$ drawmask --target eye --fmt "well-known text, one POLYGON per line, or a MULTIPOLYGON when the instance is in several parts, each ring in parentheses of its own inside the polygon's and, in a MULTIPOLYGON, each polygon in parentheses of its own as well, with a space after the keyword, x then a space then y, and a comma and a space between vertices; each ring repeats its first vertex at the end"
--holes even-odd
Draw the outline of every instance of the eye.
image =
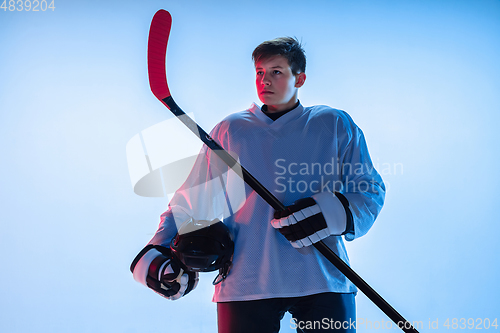
POLYGON ((257 70, 256 75, 263 75, 263 71, 258 71, 257 70))
POLYGON ((277 70, 274 70, 273 73, 276 74, 281 74, 281 71, 277 70))

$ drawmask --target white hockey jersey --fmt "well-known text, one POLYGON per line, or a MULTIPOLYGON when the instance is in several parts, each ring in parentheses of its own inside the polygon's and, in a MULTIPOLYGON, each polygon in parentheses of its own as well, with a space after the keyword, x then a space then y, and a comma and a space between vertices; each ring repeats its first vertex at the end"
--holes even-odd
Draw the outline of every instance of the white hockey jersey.
MULTIPOLYGON (((253 104, 248 110, 230 115, 223 120, 212 130, 211 135, 223 148, 238 158, 241 164, 285 205, 289 205, 300 199, 325 191, 339 191, 348 199, 353 217, 354 231, 343 236, 349 241, 363 235, 370 229, 382 207, 385 194, 385 187, 381 178, 372 165, 363 134, 347 113, 325 106, 304 107, 299 105, 273 122, 257 105, 253 104)), ((162 214, 159 228, 150 243, 167 246, 181 223, 190 217, 197 219, 207 219, 222 218, 234 235, 235 248, 232 267, 226 279, 215 287, 213 302, 251 300, 278 297, 295 297, 324 292, 356 292, 355 286, 312 246, 296 250, 270 223, 275 211, 236 175, 214 162, 213 153, 204 146, 185 184, 175 193, 166 212, 162 214), (218 177, 224 172, 225 177, 218 177)), ((342 236, 331 236, 323 240, 340 258, 349 263, 342 236)))

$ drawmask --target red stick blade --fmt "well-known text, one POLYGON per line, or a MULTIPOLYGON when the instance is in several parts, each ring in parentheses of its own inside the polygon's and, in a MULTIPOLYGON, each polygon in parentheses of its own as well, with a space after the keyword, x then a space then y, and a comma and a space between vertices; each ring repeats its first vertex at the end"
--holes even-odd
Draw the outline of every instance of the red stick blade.
POLYGON ((168 86, 166 76, 166 53, 167 45, 171 28, 172 19, 170 13, 164 10, 158 10, 154 16, 151 23, 148 42, 148 70, 150 86, 154 95, 160 100, 170 96, 170 92, 168 86))

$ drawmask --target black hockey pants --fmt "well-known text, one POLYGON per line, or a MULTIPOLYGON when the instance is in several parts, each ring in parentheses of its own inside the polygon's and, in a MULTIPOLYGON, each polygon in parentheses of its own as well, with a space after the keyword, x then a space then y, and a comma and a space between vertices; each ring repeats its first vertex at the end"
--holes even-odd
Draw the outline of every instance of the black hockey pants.
POLYGON ((355 294, 351 293, 346 294, 338 293, 323 293, 308 296, 287 298, 276 298, 250 301, 222 302, 217 303, 218 327, 218 333, 277 333, 280 329, 280 322, 286 312, 291 312, 292 318, 288 324, 299 333, 328 332, 338 332, 351 333, 355 332, 356 313, 355 308, 355 294))

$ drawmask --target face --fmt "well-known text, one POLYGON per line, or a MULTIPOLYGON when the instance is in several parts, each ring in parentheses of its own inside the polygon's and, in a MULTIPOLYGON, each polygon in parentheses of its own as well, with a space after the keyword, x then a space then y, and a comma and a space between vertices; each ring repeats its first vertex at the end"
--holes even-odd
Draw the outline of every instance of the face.
POLYGON ((287 59, 281 56, 275 56, 270 58, 261 60, 255 63, 256 77, 256 86, 258 95, 261 102, 267 105, 269 112, 277 112, 292 108, 298 102, 298 88, 304 84, 305 78, 305 74, 301 73, 294 75, 291 70, 290 66, 287 59))

